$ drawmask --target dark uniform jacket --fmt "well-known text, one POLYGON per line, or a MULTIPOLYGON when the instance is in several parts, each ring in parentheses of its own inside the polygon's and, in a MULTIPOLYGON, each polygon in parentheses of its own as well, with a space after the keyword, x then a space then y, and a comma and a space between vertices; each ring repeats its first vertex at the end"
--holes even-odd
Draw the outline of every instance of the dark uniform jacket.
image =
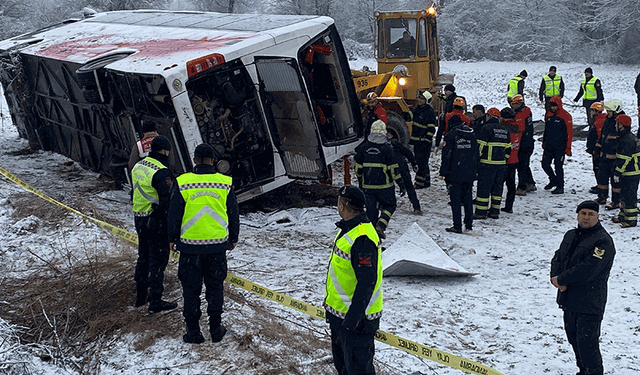
POLYGON ((506 155, 510 153, 511 149, 510 139, 508 130, 503 126, 502 126, 497 118, 493 117, 487 121, 483 127, 477 137, 479 147, 480 163, 492 165, 502 165, 506 164, 506 155))
POLYGON ((520 145, 520 149, 525 150, 529 150, 535 148, 534 134, 534 130, 532 118, 532 113, 530 108, 524 105, 515 110, 515 121, 522 134, 522 137, 520 145))
POLYGON ((640 157, 640 143, 635 135, 631 134, 630 127, 625 127, 625 129, 621 132, 617 149, 617 157, 615 167, 614 175, 622 175, 627 176, 640 175, 640 167, 638 158, 640 157))
POLYGON ((600 137, 599 142, 603 156, 616 154, 619 140, 619 135, 617 131, 615 126, 616 122, 615 120, 616 116, 611 117, 607 117, 602 128, 600 137))
POLYGON ((400 171, 401 170, 406 169, 408 172, 407 161, 413 166, 417 166, 415 157, 412 151, 397 140, 392 138, 389 142, 392 147, 394 151, 394 164, 397 164, 400 171))
MULTIPOLYGON (((186 204, 176 182, 172 185, 171 199, 168 218, 168 222, 169 230, 168 234, 170 243, 176 243, 179 251, 189 254, 208 254, 223 253, 230 249, 232 243, 237 243, 239 234, 239 212, 237 200, 235 195, 233 189, 229 192, 226 203, 227 205, 228 225, 229 237, 228 241, 220 244, 197 245, 181 243, 180 240, 182 221, 186 204)), ((194 166, 193 173, 198 174, 214 174, 218 172, 214 166, 203 164, 194 166)))
POLYGON ((433 136, 436 130, 435 129, 436 119, 434 110, 430 105, 426 104, 422 106, 417 106, 412 110, 413 116, 413 124, 412 126, 410 144, 415 145, 424 142, 431 144, 433 136))
POLYGON ((594 227, 587 229, 575 228, 566 233, 560 246, 556 252, 551 262, 551 277, 558 276, 558 285, 567 286, 566 291, 557 293, 557 303, 563 310, 586 314, 594 314, 603 315, 607 299, 607 283, 616 251, 612 238, 598 222, 594 227))
MULTIPOLYGON (((355 273, 357 281, 350 307, 344 319, 343 326, 348 329, 360 332, 373 333, 375 329, 378 319, 370 320, 366 319, 366 312, 367 306, 372 296, 377 282, 378 250, 375 243, 370 240, 367 236, 360 236, 354 242, 351 248, 351 263, 355 273), (370 257, 371 261, 366 267, 359 266, 359 261, 360 257, 370 257)), ((347 221, 342 220, 335 225, 341 230, 336 240, 361 223, 366 223, 370 222, 365 212, 347 221)))
POLYGON ((571 115, 567 111, 563 109, 562 100, 558 97, 554 97, 549 101, 558 104, 558 109, 556 113, 548 111, 545 116, 545 126, 543 138, 543 148, 549 150, 564 150, 568 156, 570 153, 573 135, 573 124, 571 115))
POLYGON ((381 144, 374 143, 367 140, 355 148, 356 154, 354 157, 356 163, 355 167, 355 171, 361 186, 365 190, 383 186, 393 188, 393 183, 395 179, 400 178, 396 171, 397 165, 394 161, 394 152, 392 147, 389 143, 381 144))
POLYGON ((442 150, 442 162, 439 174, 445 178, 445 182, 449 183, 462 182, 471 182, 475 180, 477 172, 477 168, 479 156, 478 145, 474 131, 467 126, 458 126, 451 130, 444 138, 445 143, 442 150))
POLYGON ((486 123, 487 119, 486 114, 478 118, 473 120, 470 126, 471 128, 476 134, 477 135, 482 127, 486 123))

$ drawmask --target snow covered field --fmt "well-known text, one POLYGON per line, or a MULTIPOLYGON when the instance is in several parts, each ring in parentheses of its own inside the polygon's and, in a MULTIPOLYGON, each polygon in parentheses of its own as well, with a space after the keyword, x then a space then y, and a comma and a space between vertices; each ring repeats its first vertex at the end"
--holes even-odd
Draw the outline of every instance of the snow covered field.
MULTIPOLYGON (((393 244, 414 221, 455 261, 478 276, 459 278, 384 278, 385 307, 380 329, 487 365, 505 374, 575 374, 574 356, 562 328, 562 315, 555 302, 556 289, 549 283, 549 263, 565 232, 576 225, 575 208, 579 202, 594 197, 586 192, 594 183, 590 158, 584 151, 584 139, 573 144, 573 155, 565 162, 566 194, 557 196, 541 189, 548 182, 540 166, 541 151, 539 141, 531 164, 539 190, 516 199, 513 214, 502 214, 499 220, 476 221, 472 234, 455 235, 443 231, 452 223, 444 183, 436 178, 440 155, 432 156, 432 188, 418 192, 425 216, 412 216, 412 206, 403 196, 388 228, 386 244, 393 244)), ((130 333, 112 342, 99 356, 99 374, 223 374, 305 374, 332 373, 326 324, 244 293, 251 305, 244 306, 236 300, 225 300, 230 311, 222 317, 231 330, 219 346, 208 343, 196 347, 182 343, 182 315, 172 311, 172 323, 156 341, 144 350, 136 350, 136 334, 130 333), (315 334, 299 338, 319 341, 317 350, 298 354, 293 348, 271 343, 250 328, 262 324, 250 310, 256 305, 263 306, 291 328, 293 336, 303 326, 315 334), (295 360, 294 370, 250 354, 252 350, 241 350, 247 334, 254 335, 253 342, 277 352, 291 351, 295 360)), ((267 212, 243 215, 240 241, 229 257, 230 272, 317 306, 322 302, 327 259, 338 215, 333 208, 308 207, 276 214, 289 219, 284 222, 267 212)), ((16 197, 28 196, 20 187, 0 178, 0 280, 23 275, 42 260, 60 257, 64 248, 108 254, 135 249, 94 226, 70 215, 61 223, 51 224, 41 210, 18 222, 12 218, 16 197)), ((602 327, 601 345, 606 374, 629 375, 640 372, 640 229, 621 229, 609 219, 618 212, 602 211, 601 220, 616 242, 617 253, 609 284, 609 300, 602 327)), ((96 186, 98 175, 83 170, 60 155, 42 152, 30 155, 9 154, 26 147, 27 142, 18 138, 5 106, 0 127, 0 166, 62 202, 76 202, 80 197, 91 214, 126 223, 126 229, 134 230, 127 194, 119 191, 87 193, 87 186, 96 186)), ((504 107, 507 81, 525 68, 529 72, 526 88, 527 98, 536 97, 539 81, 550 65, 556 65, 566 84, 566 104, 575 96, 585 65, 553 63, 442 62, 441 71, 456 74, 457 93, 466 97, 469 104, 504 107)), ((71 365, 64 368, 42 361, 15 341, 16 328, 0 318, 0 373, 3 363, 24 361, 22 368, 33 374, 77 373, 71 365)), ((405 353, 377 342, 376 363, 383 374, 463 374, 459 371, 405 353)), ((636 66, 593 65, 594 74, 602 80, 605 98, 621 98, 626 112, 635 115, 636 104, 633 84, 638 71, 636 66)), ((583 108, 569 108, 577 124, 586 123, 583 108)), ((543 116, 541 104, 528 99, 536 121, 543 116)), ((353 67, 375 66, 374 60, 354 62, 353 67)), ((175 280, 177 268, 170 265, 165 276, 175 280)), ((168 296, 180 299, 180 290, 168 290, 168 296)), ((154 317, 143 320, 153 328, 154 317)), ((638 126, 634 115, 633 131, 638 126)))

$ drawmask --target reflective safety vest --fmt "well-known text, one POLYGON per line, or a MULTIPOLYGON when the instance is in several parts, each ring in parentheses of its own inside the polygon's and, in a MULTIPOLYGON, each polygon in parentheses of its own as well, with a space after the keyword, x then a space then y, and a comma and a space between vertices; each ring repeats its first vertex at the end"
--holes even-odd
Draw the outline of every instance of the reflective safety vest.
POLYGON ((327 311, 343 320, 350 307, 357 283, 356 275, 351 262, 351 248, 356 239, 361 236, 366 236, 378 246, 377 256, 377 279, 373 293, 365 311, 365 315, 368 320, 379 318, 382 314, 383 305, 382 284, 383 273, 379 238, 376 231, 371 223, 361 223, 341 237, 336 236, 330 257, 326 285, 324 306, 327 311))
POLYGON ((552 79, 548 74, 543 77, 543 78, 545 82, 545 96, 548 97, 558 96, 560 93, 560 88, 559 90, 561 80, 561 76, 557 73, 552 79))
POLYGON ((177 178, 178 187, 185 202, 184 212, 181 227, 180 241, 185 244, 198 245, 220 244, 225 242, 229 239, 227 204, 227 199, 232 187, 232 178, 219 173, 211 174, 205 174, 185 173, 177 178))
POLYGON ((518 94, 518 84, 521 80, 522 82, 522 77, 518 76, 516 76, 509 81, 508 86, 508 97, 511 98, 516 95, 518 94))
POLYGON ((153 204, 159 204, 159 196, 155 188, 153 188, 152 183, 153 177, 157 171, 166 168, 161 162, 148 156, 147 158, 140 161, 135 165, 132 171, 133 195, 133 210, 134 216, 141 217, 149 216, 153 211, 153 204))
POLYGON ((597 99, 597 92, 595 86, 595 84, 598 79, 597 77, 593 76, 592 76, 590 80, 587 83, 586 78, 586 77, 581 80, 581 86, 583 90, 583 99, 588 100, 593 100, 597 99))

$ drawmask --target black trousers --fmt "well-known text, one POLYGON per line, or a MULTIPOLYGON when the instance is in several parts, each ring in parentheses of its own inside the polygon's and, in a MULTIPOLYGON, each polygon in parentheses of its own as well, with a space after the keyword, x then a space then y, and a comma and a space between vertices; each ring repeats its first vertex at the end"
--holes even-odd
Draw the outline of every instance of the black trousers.
POLYGON ((134 279, 138 284, 139 287, 149 287, 149 301, 160 301, 164 290, 163 282, 164 276, 164 272, 168 263, 169 255, 169 245, 166 233, 166 225, 159 224, 152 216, 146 217, 134 217, 135 225, 138 236, 138 257, 135 268, 134 279))
POLYGON ((379 325, 379 319, 370 322, 370 329, 364 329, 360 326, 354 331, 345 330, 342 325, 343 320, 327 312, 327 319, 329 323, 331 332, 332 351, 334 364, 339 375, 375 375, 375 369, 373 364, 374 350, 374 337, 379 325))
POLYGON ((382 189, 368 189, 364 190, 366 202, 365 203, 367 215, 369 219, 375 226, 379 226, 384 231, 387 227, 391 217, 397 206, 394 187, 382 189))
POLYGON ((461 204, 464 208, 465 216, 464 221, 466 229, 472 229, 473 215, 473 204, 472 195, 473 181, 469 182, 456 182, 448 183, 448 190, 450 198, 454 229, 462 229, 462 223, 461 204))
POLYGON ((589 126, 589 130, 594 124, 594 116, 593 118, 590 114, 590 106, 594 103, 598 101, 596 100, 590 100, 584 99, 583 102, 583 106, 585 107, 587 120, 589 126))
POLYGON ((534 151, 534 148, 520 148, 518 154, 518 162, 517 166, 518 180, 518 188, 522 190, 526 190, 526 184, 536 184, 530 167, 530 163, 531 157, 534 151))
POLYGON ((600 329, 603 316, 595 314, 585 314, 568 311, 564 311, 563 319, 567 338, 573 349, 576 357, 576 363, 580 371, 580 375, 602 375, 604 371, 599 344, 600 329))
POLYGON ((414 187, 411 179, 411 175, 406 162, 402 163, 399 163, 399 173, 401 178, 396 181, 401 190, 406 190, 409 199, 413 206, 414 210, 420 210, 420 204, 414 187))
POLYGON ((181 251, 180 255, 178 275, 182 285, 184 302, 183 315, 188 328, 193 327, 199 327, 199 320, 201 316, 200 302, 200 297, 203 281, 205 286, 205 298, 207 302, 207 313, 209 317, 210 329, 212 331, 220 326, 223 309, 223 283, 227 275, 227 262, 225 253, 215 254, 187 254, 181 251))
POLYGON ((508 164, 507 167, 504 181, 507 188, 506 200, 505 205, 505 209, 510 211, 513 209, 513 205, 515 200, 516 182, 516 176, 517 164, 508 164))
POLYGON ((624 176, 620 178, 620 186, 621 190, 620 195, 620 200, 621 210, 619 215, 621 219, 627 222, 637 222, 638 211, 637 204, 637 192, 640 180, 640 176, 624 176))
POLYGON ((416 174, 416 186, 420 188, 427 186, 430 186, 430 176, 429 161, 431 149, 431 142, 419 142, 414 145, 414 149, 416 160, 418 166, 418 170, 416 174))
POLYGON ((480 215, 486 215, 488 210, 491 214, 499 214, 501 206, 504 179, 506 171, 506 165, 496 165, 480 164, 478 171, 478 180, 476 202, 476 213, 480 215))
POLYGON ((599 151, 595 151, 593 155, 592 156, 592 166, 595 178, 596 178, 596 182, 597 184, 598 177, 598 173, 600 161, 599 151))
POLYGON ((564 149, 544 149, 541 164, 543 169, 548 176, 551 183, 560 188, 564 188, 564 172, 563 167, 565 156, 564 149), (551 167, 553 162, 554 168, 551 167))

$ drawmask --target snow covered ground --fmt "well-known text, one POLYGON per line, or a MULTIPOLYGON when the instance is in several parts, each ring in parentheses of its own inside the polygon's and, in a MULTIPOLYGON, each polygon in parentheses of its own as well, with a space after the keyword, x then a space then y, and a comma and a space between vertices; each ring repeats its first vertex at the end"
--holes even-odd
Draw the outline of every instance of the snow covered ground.
MULTIPOLYGON (((414 221, 455 261, 478 276, 459 278, 432 278, 398 277, 384 279, 385 307, 380 329, 490 366, 505 374, 575 374, 573 354, 562 328, 561 312, 555 304, 555 288, 549 283, 549 263, 565 232, 576 225, 575 208, 579 202, 594 197, 586 191, 595 183, 583 140, 577 140, 565 164, 566 194, 557 196, 541 189, 547 180, 540 166, 541 150, 538 143, 531 165, 540 190, 516 199, 514 214, 502 214, 499 220, 476 221, 472 234, 454 235, 443 230, 452 224, 444 182, 433 177, 431 188, 417 192, 426 215, 414 217, 408 198, 402 197, 388 229, 386 244, 393 244, 414 221)), ((325 324, 245 293, 247 305, 236 299, 225 301, 230 312, 222 317, 231 330, 219 346, 208 343, 196 347, 182 343, 182 317, 178 312, 168 313, 173 323, 148 348, 136 350, 136 334, 130 333, 116 339, 99 355, 98 373, 197 374, 332 373, 325 324), (258 305, 271 312, 296 336, 302 327, 316 333, 296 339, 318 341, 317 349, 301 353, 294 348, 272 343, 252 327, 265 324, 252 309, 258 305), (247 335, 252 335, 251 341, 275 352, 293 351, 295 371, 245 350, 247 335)), ((230 272, 317 306, 322 302, 327 259, 338 216, 334 208, 309 207, 278 213, 253 213, 242 216, 240 244, 229 255, 230 272)), ((18 221, 13 218, 17 203, 31 196, 5 179, 0 179, 0 280, 26 274, 39 262, 63 257, 66 249, 108 254, 134 251, 133 247, 71 215, 52 221, 40 208, 18 221)), ((119 191, 92 193, 88 187, 99 185, 98 175, 83 170, 64 157, 47 152, 25 155, 11 154, 28 146, 26 141, 19 139, 4 106, 0 133, 0 165, 55 198, 73 206, 80 201, 89 214, 124 223, 127 230, 134 230, 127 194, 119 191)), ((631 375, 640 372, 640 229, 622 229, 609 220, 616 213, 603 211, 600 218, 615 240, 617 254, 609 283, 609 300, 602 327, 601 346, 607 375, 631 375)), ((507 80, 525 68, 529 74, 526 85, 529 98, 536 95, 540 78, 554 64, 565 80, 568 103, 577 92, 584 65, 552 63, 442 62, 441 71, 456 74, 457 93, 466 96, 469 104, 504 107, 507 80)), ((76 373, 73 366, 61 367, 39 359, 26 348, 18 346, 15 336, 19 329, 0 319, 0 372, 2 363, 23 361, 24 373, 41 374, 76 373)), ((377 342, 376 361, 381 374, 459 374, 463 372, 418 358, 377 342)), ((591 67, 602 81, 605 97, 621 99, 627 112, 635 115, 635 94, 632 87, 637 73, 636 67, 601 65, 591 67)), ((578 124, 585 123, 583 108, 569 108, 578 124)), ((542 118, 542 106, 529 100, 536 120, 542 118)), ((440 154, 432 157, 432 176, 437 176, 440 154)), ((142 323, 157 329, 155 317, 141 318, 142 323)), ((376 65, 373 60, 353 62, 354 67, 376 65)), ((171 265, 165 274, 175 280, 177 268, 171 265)), ((180 299, 180 290, 168 290, 168 296, 180 299)))

